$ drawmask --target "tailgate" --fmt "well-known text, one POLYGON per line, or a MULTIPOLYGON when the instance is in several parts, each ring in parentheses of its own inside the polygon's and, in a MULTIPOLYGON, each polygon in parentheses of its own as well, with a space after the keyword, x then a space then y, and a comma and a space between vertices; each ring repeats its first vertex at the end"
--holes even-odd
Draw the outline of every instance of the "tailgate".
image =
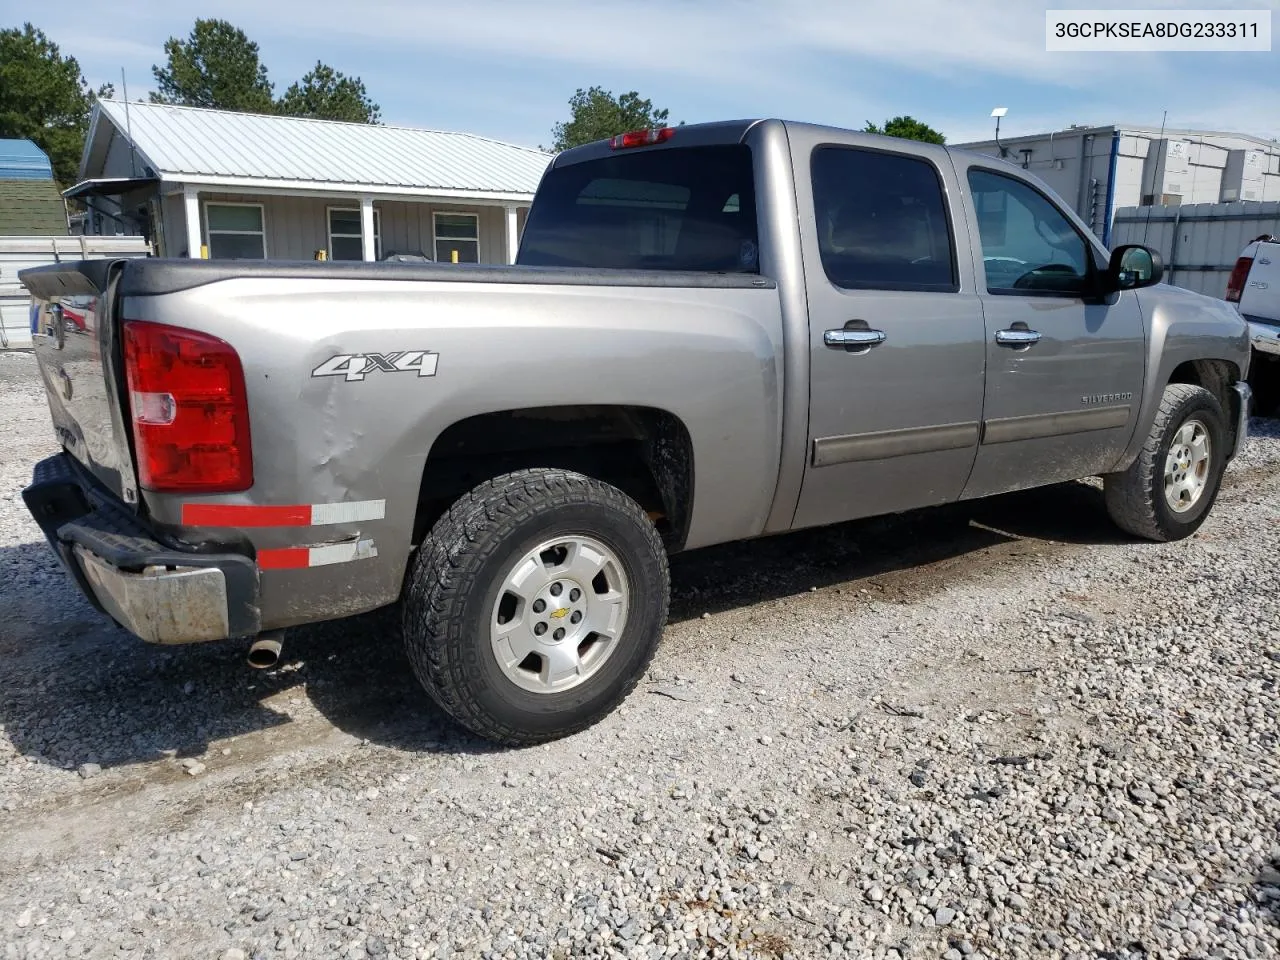
POLYGON ((52 416, 54 431, 63 448, 119 497, 136 510, 138 497, 129 436, 121 404, 123 377, 118 331, 113 309, 113 287, 124 261, 103 259, 55 264, 20 272, 19 277, 33 297, 33 344, 52 416))
POLYGON ((1241 293, 1238 307, 1241 314, 1280 326, 1280 244, 1263 242, 1258 244, 1254 257, 1254 261, 1241 293))

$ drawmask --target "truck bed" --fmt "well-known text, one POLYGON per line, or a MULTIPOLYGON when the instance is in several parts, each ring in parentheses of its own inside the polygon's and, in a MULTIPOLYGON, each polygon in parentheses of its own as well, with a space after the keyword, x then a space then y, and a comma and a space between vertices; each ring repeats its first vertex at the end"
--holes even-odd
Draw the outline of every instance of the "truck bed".
MULTIPOLYGON (((120 292, 124 296, 151 296, 172 293, 228 279, 310 279, 419 281, 500 284, 697 288, 774 288, 775 281, 754 274, 626 270, 465 264, 308 261, 244 261, 181 259, 149 259, 130 262, 122 274, 120 292)), ((24 281, 37 277, 40 271, 24 273, 24 281)))

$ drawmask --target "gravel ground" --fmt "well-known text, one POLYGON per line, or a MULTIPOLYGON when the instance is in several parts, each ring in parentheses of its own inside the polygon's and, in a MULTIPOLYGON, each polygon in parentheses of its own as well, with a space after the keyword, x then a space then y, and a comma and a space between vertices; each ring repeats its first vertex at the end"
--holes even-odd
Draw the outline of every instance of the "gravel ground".
POLYGON ((498 752, 450 727, 425 701, 377 616, 292 633, 278 670, 250 672, 239 643, 155 649, 101 623, 54 562, 19 500, 32 461, 53 447, 41 389, 29 355, 0 354, 0 417, 11 426, 0 478, 0 957, 412 958, 906 957, 1265 958, 1280 956, 1280 423, 1264 420, 1230 471, 1214 515, 1198 536, 1175 546, 1127 542, 1106 522, 1097 485, 1085 483, 676 557, 672 620, 650 675, 618 713, 582 735, 537 749, 498 752))

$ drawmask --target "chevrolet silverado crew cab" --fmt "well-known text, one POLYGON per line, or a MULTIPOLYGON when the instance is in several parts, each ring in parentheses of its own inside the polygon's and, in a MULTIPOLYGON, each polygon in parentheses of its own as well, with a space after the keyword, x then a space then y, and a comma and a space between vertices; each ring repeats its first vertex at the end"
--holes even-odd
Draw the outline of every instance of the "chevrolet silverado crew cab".
POLYGON ((1236 304, 1237 308, 1248 324, 1252 349, 1249 378, 1254 394, 1254 413, 1265 416, 1274 416, 1280 409, 1280 241, 1270 235, 1263 235, 1252 241, 1240 255, 1229 278, 1225 299, 1236 304))
POLYGON ((640 131, 560 153, 549 166, 533 204, 514 267, 159 260, 67 263, 24 272, 44 330, 36 349, 62 453, 39 463, 24 499, 79 587, 108 617, 157 644, 254 637, 266 661, 282 629, 395 605, 415 675, 443 709, 476 734, 507 744, 535 743, 583 729, 609 712, 634 686, 654 654, 668 611, 669 553, 1101 474, 1109 513, 1131 535, 1168 542, 1198 529, 1245 434, 1249 341, 1245 322, 1229 304, 1161 284, 1159 256, 1138 245, 1107 251, 1056 194, 1018 166, 933 145, 767 119, 640 131), (80 296, 88 306, 84 331, 61 323, 62 304, 80 296))

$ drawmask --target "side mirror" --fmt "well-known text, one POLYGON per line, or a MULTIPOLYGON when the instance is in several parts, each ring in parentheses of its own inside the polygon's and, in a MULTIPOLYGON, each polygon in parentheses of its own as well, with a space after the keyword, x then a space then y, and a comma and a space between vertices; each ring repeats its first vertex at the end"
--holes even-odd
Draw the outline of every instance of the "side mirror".
POLYGON ((1106 277, 1106 285, 1109 292, 1146 287, 1159 283, 1163 276, 1163 263, 1160 254, 1144 245, 1132 244, 1119 246, 1112 252, 1106 277))

